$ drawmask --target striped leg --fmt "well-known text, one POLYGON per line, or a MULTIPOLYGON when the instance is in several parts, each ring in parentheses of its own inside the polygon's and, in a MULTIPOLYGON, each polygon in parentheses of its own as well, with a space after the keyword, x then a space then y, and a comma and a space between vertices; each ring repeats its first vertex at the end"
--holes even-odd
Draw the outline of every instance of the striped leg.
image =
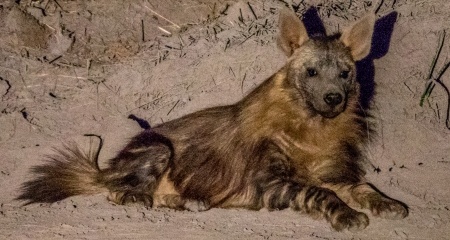
POLYGON ((330 222, 333 228, 339 231, 346 229, 351 231, 362 230, 369 224, 369 220, 366 214, 357 211, 351 208, 344 202, 331 190, 319 187, 311 186, 303 186, 303 187, 296 183, 280 181, 267 188, 267 189, 263 195, 263 203, 265 208, 272 209, 282 209, 288 207, 298 211, 304 212, 315 218, 321 219, 325 219, 330 222))
POLYGON ((333 228, 339 231, 344 229, 355 230, 363 229, 369 224, 369 220, 366 214, 357 211, 351 208, 344 202, 331 190, 324 188, 302 184, 300 178, 296 181, 291 180, 299 178, 295 173, 296 171, 290 167, 290 162, 287 156, 281 153, 280 149, 275 145, 265 141, 262 145, 260 152, 263 153, 261 162, 267 164, 268 168, 257 175, 255 181, 261 194, 261 201, 260 205, 269 209, 282 209, 290 207, 295 210, 304 212, 316 218, 320 218, 325 219, 330 222, 333 228))
POLYGON ((388 219, 401 219, 405 218, 408 214, 408 207, 403 203, 397 200, 388 197, 375 188, 372 184, 368 183, 361 183, 354 185, 343 185, 325 186, 328 188, 336 192, 340 198, 349 204, 356 207, 363 208, 371 210, 372 214, 375 216, 388 219))
POLYGON ((401 219, 405 218, 408 214, 408 210, 407 206, 403 203, 397 200, 390 198, 379 191, 372 185, 368 183, 364 183, 352 187, 351 192, 353 198, 356 202, 360 204, 362 208, 370 209, 373 215, 389 219, 401 219))

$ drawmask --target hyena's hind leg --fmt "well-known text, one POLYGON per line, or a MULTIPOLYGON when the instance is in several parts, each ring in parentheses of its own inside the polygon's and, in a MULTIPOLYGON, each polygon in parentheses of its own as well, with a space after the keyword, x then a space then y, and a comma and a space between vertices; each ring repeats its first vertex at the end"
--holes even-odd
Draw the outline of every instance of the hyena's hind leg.
POLYGON ((173 154, 173 146, 169 139, 150 130, 145 130, 131 140, 125 148, 114 158, 110 160, 108 168, 102 171, 101 177, 101 181, 110 191, 109 200, 118 204, 125 204, 131 202, 143 202, 147 207, 151 207, 153 203, 153 194, 157 187, 164 173, 169 167, 173 154))
POLYGON ((171 141, 165 137, 148 129, 143 132, 132 139, 128 145, 114 158, 110 160, 109 167, 103 171, 101 177, 104 184, 110 191, 108 199, 117 204, 124 204, 136 202, 141 202, 148 207, 166 207, 179 210, 202 211, 209 209, 209 204, 205 202, 186 199, 181 197, 173 185, 173 182, 168 178, 173 155, 173 147, 171 141))
POLYGON ((371 210, 372 214, 375 216, 388 219, 401 219, 405 218, 408 214, 408 209, 407 205, 397 200, 391 198, 383 194, 370 183, 361 183, 354 185, 332 186, 331 185, 330 189, 334 190, 341 198, 346 200, 350 204, 354 205, 358 207, 367 209, 371 210))
POLYGON ((176 190, 173 182, 169 178, 170 172, 170 168, 164 175, 161 180, 153 196, 153 207, 166 207, 174 209, 183 210, 187 210, 195 212, 205 211, 210 209, 210 204, 206 201, 200 201, 183 198, 176 190))

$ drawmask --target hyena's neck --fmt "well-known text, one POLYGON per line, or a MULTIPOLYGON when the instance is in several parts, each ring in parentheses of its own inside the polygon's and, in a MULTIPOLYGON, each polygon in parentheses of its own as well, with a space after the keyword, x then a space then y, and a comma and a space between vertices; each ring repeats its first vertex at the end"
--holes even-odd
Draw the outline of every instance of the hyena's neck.
POLYGON ((241 130, 247 140, 274 139, 289 139, 290 145, 304 146, 309 152, 320 151, 324 149, 324 145, 332 146, 337 145, 344 141, 351 142, 365 142, 364 134, 360 133, 365 130, 362 122, 365 122, 364 118, 358 115, 358 98, 357 94, 349 97, 346 110, 334 118, 326 118, 318 114, 312 114, 305 103, 292 98, 291 92, 297 90, 286 84, 287 68, 284 67, 253 91, 237 105, 240 109, 240 116, 241 130))

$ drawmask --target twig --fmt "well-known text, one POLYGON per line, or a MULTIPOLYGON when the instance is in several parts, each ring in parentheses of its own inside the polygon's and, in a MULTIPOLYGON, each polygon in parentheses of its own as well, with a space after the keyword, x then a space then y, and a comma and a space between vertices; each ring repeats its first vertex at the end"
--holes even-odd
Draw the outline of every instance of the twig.
POLYGON ((239 12, 240 10, 240 16, 238 18, 239 22, 240 20, 245 26, 245 24, 242 13, 242 9, 240 7, 239 12))
POLYGON ((4 96, 9 93, 9 91, 11 88, 12 87, 9 81, 5 79, 4 79, 1 77, 0 76, 0 81, 4 80, 5 81, 8 86, 8 89, 7 87, 6 92, 2 95, 4 96))
POLYGON ((158 13, 147 6, 144 7, 148 9, 151 11, 151 12, 158 16, 162 18, 173 25, 177 28, 180 29, 181 27, 175 23, 166 18, 158 13))
POLYGON ((147 105, 158 100, 162 99, 165 95, 158 97, 147 102, 138 106, 138 107, 132 109, 126 112, 128 113, 133 111, 134 110, 138 109, 147 105))
POLYGON ((51 64, 62 57, 62 55, 59 56, 50 61, 49 64, 51 64))
POLYGON ((394 0, 392 4, 392 8, 394 9, 394 5, 396 4, 397 0, 394 0))
POLYGON ((235 78, 236 76, 232 68, 230 66, 229 68, 229 73, 231 70, 231 74, 232 73, 235 78))
POLYGON ((178 39, 179 37, 181 47, 185 46, 185 44, 182 38, 180 37, 182 36, 178 36, 178 39))
POLYGON ((383 4, 384 2, 384 0, 381 0, 378 6, 375 11, 375 14, 378 13, 378 12, 383 4))
MULTIPOLYGON (((431 80, 433 75, 434 70, 436 66, 437 60, 438 60, 442 50, 445 39, 446 33, 444 29, 443 32, 440 36, 439 42, 439 46, 437 50, 436 54, 432 61, 432 63, 430 67, 430 70, 428 75, 427 80, 431 80)), ((426 89, 422 95, 421 94, 420 104, 418 104, 422 107, 425 99, 430 96, 435 86, 435 83, 432 81, 430 81, 427 85, 426 89)), ((442 69, 439 75, 442 76, 443 72, 442 69)), ((437 78, 440 79, 440 78, 441 77, 437 78)))
POLYGON ((145 34, 144 27, 144 21, 145 20, 141 19, 141 26, 142 38, 142 42, 145 42, 145 35, 144 32, 145 34))
POLYGON ((258 18, 253 9, 249 2, 247 2, 248 5, 252 13, 255 18, 256 21, 258 18))
POLYGON ((225 7, 226 8, 219 13, 222 15, 227 15, 227 13, 226 13, 230 5, 227 3, 225 7))
POLYGON ((243 93, 244 82, 246 78, 246 73, 245 73, 241 83, 241 92, 243 93))
POLYGON ((445 65, 444 66, 439 73, 438 78, 437 76, 436 81, 441 81, 441 79, 442 75, 443 75, 450 65, 450 62, 449 62, 445 65))
MULTIPOLYGON (((446 120, 446 126, 450 131, 450 91, 447 87, 440 79, 436 79, 436 82, 439 83, 442 88, 446 91, 447 97, 447 103, 446 120)), ((445 66, 449 67, 448 66, 450 63, 449 63, 445 66)))
POLYGON ((441 70, 438 77, 434 80, 446 91, 447 97, 447 103, 446 122, 446 126, 450 131, 450 92, 448 88, 441 80, 442 75, 444 74, 449 67, 450 66, 450 62, 448 62, 441 70))
POLYGON ((158 29, 165 33, 169 35, 171 35, 171 32, 168 31, 163 28, 158 26, 158 29))
POLYGON ((412 89, 405 83, 407 82, 403 82, 406 87, 407 87, 410 92, 414 94, 414 90, 413 92, 412 89))
POLYGON ((424 99, 429 96, 430 96, 437 82, 443 89, 444 89, 447 95, 447 101, 446 122, 446 126, 450 131, 450 91, 447 86, 443 83, 441 79, 443 75, 447 70, 450 66, 450 62, 447 62, 444 66, 439 72, 437 78, 433 79, 432 78, 436 63, 440 55, 444 42, 446 34, 445 30, 444 29, 442 35, 441 39, 436 56, 435 57, 432 62, 432 63, 428 77, 429 82, 427 85, 425 92, 422 94, 420 102, 420 106, 423 106, 424 99))
POLYGON ((167 114, 168 116, 170 114, 180 101, 179 99, 169 111, 167 114))
POLYGON ((62 8, 62 6, 55 0, 53 0, 60 9, 64 12, 69 13, 69 12, 62 8))
POLYGON ((238 44, 238 46, 242 45, 244 43, 249 39, 257 33, 254 33, 252 34, 245 39, 245 40, 238 44))
POLYGON ((289 7, 289 4, 283 0, 277 0, 282 3, 287 7, 289 7))
POLYGON ((230 44, 231 40, 230 41, 229 37, 226 43, 224 51, 226 51, 230 44))
POLYGON ((419 105, 422 107, 423 105, 424 100, 429 96, 431 95, 431 93, 433 90, 435 86, 435 83, 433 81, 429 81, 427 85, 426 89, 422 95, 420 101, 419 105))
POLYGON ((438 59, 441 53, 445 39, 446 33, 444 29, 443 32, 440 36, 440 41, 438 49, 436 54, 432 62, 432 65, 431 65, 429 74, 427 79, 431 79, 436 65, 438 59))

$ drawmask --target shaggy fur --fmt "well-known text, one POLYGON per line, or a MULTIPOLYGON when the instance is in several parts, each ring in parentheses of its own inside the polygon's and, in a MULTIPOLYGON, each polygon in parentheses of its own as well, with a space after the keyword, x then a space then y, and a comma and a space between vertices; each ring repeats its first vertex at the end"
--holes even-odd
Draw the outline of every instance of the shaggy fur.
POLYGON ((291 208, 318 218, 327 219, 336 230, 356 230, 365 228, 369 222, 367 215, 348 206, 370 209, 377 216, 394 219, 404 218, 409 213, 405 204, 385 196, 364 180, 364 172, 360 164, 363 159, 362 148, 368 139, 365 119, 358 102, 359 86, 355 78, 355 61, 362 59, 369 53, 375 15, 369 15, 354 24, 341 34, 309 38, 301 21, 292 12, 282 11, 280 17, 280 32, 279 45, 289 58, 285 66, 236 104, 202 110, 146 130, 134 137, 122 151, 110 161, 107 169, 99 169, 96 157, 85 155, 74 146, 69 146, 55 154, 46 165, 36 167, 32 170, 37 176, 34 180, 24 183, 19 199, 27 203, 59 201, 70 196, 108 191, 110 200, 119 204, 140 201, 149 206, 201 211, 214 207, 239 207, 251 209, 278 209, 291 208))

